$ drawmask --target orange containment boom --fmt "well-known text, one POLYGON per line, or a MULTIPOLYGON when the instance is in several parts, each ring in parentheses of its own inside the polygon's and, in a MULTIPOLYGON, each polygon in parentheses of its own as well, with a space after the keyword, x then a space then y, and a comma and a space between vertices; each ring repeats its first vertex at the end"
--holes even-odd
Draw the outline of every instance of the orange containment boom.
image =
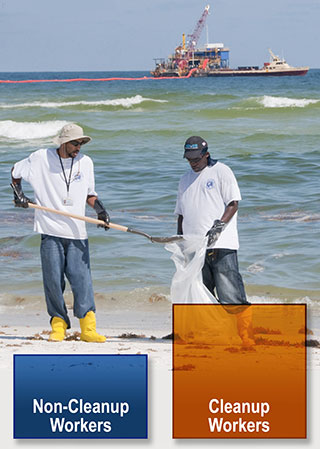
POLYGON ((61 82, 59 83, 66 82, 92 82, 97 81, 95 82, 108 81, 136 81, 147 80, 180 79, 186 79, 191 77, 193 73, 196 69, 194 68, 187 74, 189 75, 178 77, 180 76, 172 77, 148 77, 130 78, 122 77, 100 78, 84 78, 62 79, 49 79, 27 80, 0 80, 0 83, 7 84, 15 84, 34 83, 38 83, 61 82))

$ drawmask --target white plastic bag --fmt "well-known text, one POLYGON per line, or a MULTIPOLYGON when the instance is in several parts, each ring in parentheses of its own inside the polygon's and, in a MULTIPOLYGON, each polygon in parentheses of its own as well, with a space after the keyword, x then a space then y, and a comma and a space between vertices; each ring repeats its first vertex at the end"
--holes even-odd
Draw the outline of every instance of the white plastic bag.
POLYGON ((203 283, 202 276, 202 268, 204 263, 207 246, 207 237, 202 237, 191 235, 185 235, 183 239, 175 242, 166 244, 165 249, 172 253, 171 259, 175 264, 176 268, 176 272, 173 277, 171 285, 170 295, 172 303, 212 304, 213 303, 217 304, 217 301, 203 283))
MULTIPOLYGON (((170 292, 170 298, 173 304, 219 304, 216 299, 203 283, 202 274, 202 269, 204 264, 207 245, 207 237, 202 237, 191 235, 184 235, 183 239, 178 241, 166 244, 165 249, 172 253, 171 258, 177 268, 172 280, 170 292)), ((192 309, 192 314, 188 311, 179 310, 180 320, 184 321, 184 325, 179 327, 179 336, 189 341, 195 339, 198 341, 214 342, 214 344, 233 344, 239 340, 236 328, 235 317, 225 311, 222 306, 206 308, 200 306, 192 309), (194 335, 193 328, 202 330, 201 334, 194 335), (185 319, 180 318, 182 313, 185 313, 185 319)))

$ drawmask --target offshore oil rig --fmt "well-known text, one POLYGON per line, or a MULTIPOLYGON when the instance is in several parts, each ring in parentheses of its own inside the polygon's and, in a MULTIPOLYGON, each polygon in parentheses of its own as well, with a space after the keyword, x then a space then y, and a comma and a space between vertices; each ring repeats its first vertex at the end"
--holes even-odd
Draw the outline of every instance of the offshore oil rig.
POLYGON ((229 68, 229 48, 224 47, 224 43, 208 43, 202 48, 197 48, 197 44, 203 30, 211 5, 207 5, 198 21, 192 34, 187 36, 188 38, 187 43, 185 34, 182 35, 182 44, 176 47, 174 53, 167 58, 169 59, 159 58, 155 59, 155 70, 151 72, 152 76, 157 77, 184 77, 190 75, 194 77, 208 77, 251 76, 281 76, 304 75, 308 72, 309 67, 292 67, 282 58, 276 55, 269 49, 270 57, 270 61, 265 63, 260 69, 258 66, 241 66, 235 69, 229 68))

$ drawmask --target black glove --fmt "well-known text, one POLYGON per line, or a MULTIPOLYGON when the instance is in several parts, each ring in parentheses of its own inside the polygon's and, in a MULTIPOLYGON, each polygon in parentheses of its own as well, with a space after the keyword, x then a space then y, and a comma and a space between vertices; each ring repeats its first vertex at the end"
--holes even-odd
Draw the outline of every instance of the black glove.
MULTIPOLYGON (((110 218, 101 201, 97 199, 96 199, 94 203, 94 208, 98 216, 98 219, 104 221, 107 225, 110 221, 110 218)), ((97 225, 97 227, 101 227, 105 229, 106 231, 110 229, 109 228, 102 225, 97 225)))
POLYGON ((14 197, 14 201, 15 207, 20 207, 27 208, 29 207, 28 203, 32 201, 27 197, 24 194, 22 190, 21 184, 11 184, 12 189, 13 187, 14 197))
POLYGON ((223 221, 219 220, 215 220, 213 225, 209 231, 207 232, 206 236, 208 236, 207 248, 208 247, 210 247, 219 237, 226 225, 223 221))

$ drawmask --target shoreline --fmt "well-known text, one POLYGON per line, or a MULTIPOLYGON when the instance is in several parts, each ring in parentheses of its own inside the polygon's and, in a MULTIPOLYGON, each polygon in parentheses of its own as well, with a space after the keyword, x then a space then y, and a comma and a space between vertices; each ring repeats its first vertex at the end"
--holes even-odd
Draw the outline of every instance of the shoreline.
MULTIPOLYGON (((171 370, 172 346, 172 340, 162 338, 172 333, 172 305, 170 301, 170 288, 166 286, 156 286, 152 287, 141 287, 130 290, 115 291, 107 293, 95 292, 97 331, 107 336, 107 343, 88 343, 79 341, 80 328, 78 319, 73 316, 72 304, 73 300, 72 293, 67 289, 65 296, 66 303, 72 327, 67 332, 68 338, 62 342, 48 342, 49 333, 51 329, 43 294, 36 295, 1 295, 0 300, 0 348, 2 349, 0 357, 1 366, 6 369, 11 369, 12 363, 12 354, 17 353, 100 353, 123 354, 148 354, 153 365, 160 366, 167 370, 171 370)), ((280 304, 307 303, 307 327, 310 332, 307 337, 308 340, 320 341, 320 323, 319 292, 290 289, 268 286, 246 285, 248 300, 253 304, 280 304)), ((320 369, 320 347, 316 345, 307 348, 308 358, 308 367, 315 369, 320 369)))
MULTIPOLYGON (((125 321, 129 323, 131 320, 131 313, 134 318, 134 321, 139 322, 139 315, 149 314, 154 320, 157 315, 161 316, 161 322, 164 318, 169 323, 171 314, 170 286, 145 286, 136 288, 129 290, 116 290, 104 293, 97 291, 95 293, 95 300, 97 316, 98 321, 100 313, 107 316, 111 314, 116 321, 116 323, 121 314, 125 317, 125 321)), ((313 326, 320 331, 320 291, 314 290, 300 290, 288 288, 284 288, 267 285, 245 285, 248 301, 252 304, 307 304, 308 320, 312 320, 313 326)), ((13 321, 20 325, 20 315, 30 314, 32 316, 36 316, 40 313, 46 315, 46 307, 44 295, 39 288, 39 294, 23 294, 5 293, 0 294, 0 327, 5 317, 9 315, 13 321)), ((71 320, 73 317, 73 294, 68 286, 64 296, 71 320)))
MULTIPOLYGON (((261 298, 261 300, 272 300, 276 302, 284 301, 285 302, 292 302, 306 300, 314 301, 319 303, 319 313, 320 311, 320 289, 300 289, 263 284, 251 284, 245 283, 245 290, 248 297, 261 298)), ((165 284, 163 285, 152 285, 138 286, 133 288, 127 287, 119 288, 111 290, 103 291, 99 288, 95 288, 95 301, 103 301, 116 300, 123 301, 123 299, 129 297, 134 300, 147 301, 152 296, 166 297, 170 303, 170 285, 165 284)), ((22 304, 25 300, 30 304, 34 302, 44 301, 43 287, 41 283, 34 286, 34 291, 24 294, 22 290, 11 291, 9 288, 5 293, 0 293, 0 307, 6 305, 14 305, 14 301, 22 304)), ((72 300, 72 293, 68 284, 64 295, 67 302, 72 300)), ((6 286, 2 285, 2 291, 6 290, 6 286)), ((11 288, 13 284, 9 284, 11 288)))
MULTIPOLYGON (((97 331, 107 336, 107 341, 103 343, 87 343, 79 340, 80 331, 79 320, 74 317, 71 304, 71 294, 67 294, 66 301, 72 327, 67 332, 67 339, 61 342, 49 342, 50 324, 44 301, 39 296, 30 308, 21 302, 11 307, 6 307, 6 313, 1 313, 0 324, 0 359, 1 367, 6 370, 12 370, 12 354, 38 354, 55 353, 70 354, 74 353, 93 354, 148 354, 150 363, 171 372, 172 354, 172 340, 163 338, 172 333, 172 316, 171 303, 166 295, 147 289, 143 289, 119 298, 108 294, 107 301, 105 295, 96 294, 96 305, 97 331)), ((308 369, 320 370, 320 348, 319 344, 307 346, 307 363, 308 369)), ((307 328, 309 329, 307 340, 320 341, 320 316, 308 316, 307 328)), ((264 349, 260 346, 256 346, 257 352, 264 349)))

